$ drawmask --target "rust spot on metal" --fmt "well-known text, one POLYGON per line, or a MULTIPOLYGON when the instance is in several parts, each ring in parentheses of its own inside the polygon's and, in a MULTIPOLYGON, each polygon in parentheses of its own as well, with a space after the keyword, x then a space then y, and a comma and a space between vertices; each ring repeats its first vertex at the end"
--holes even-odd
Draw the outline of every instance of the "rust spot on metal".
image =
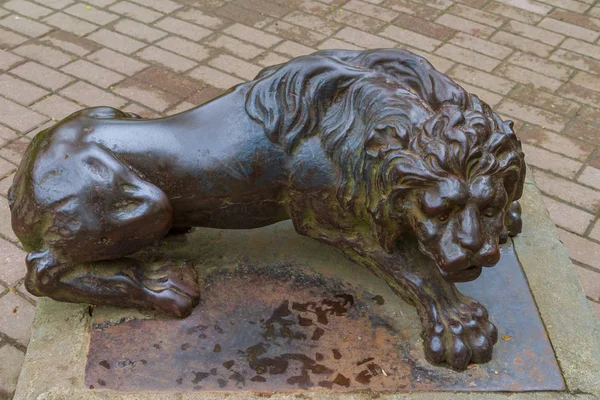
POLYGON ((291 265, 259 267, 241 265, 236 268, 208 270, 204 283, 203 301, 185 320, 116 318, 112 320, 104 319, 101 307, 94 314, 86 374, 86 387, 117 390, 182 390, 253 391, 259 393, 272 393, 314 389, 343 391, 362 390, 403 392, 433 390, 476 391, 565 390, 562 378, 524 278, 512 250, 505 249, 499 267, 486 269, 481 279, 474 283, 461 284, 461 289, 466 295, 478 297, 490 311, 501 334, 509 332, 520 340, 502 341, 496 345, 492 362, 461 372, 455 372, 449 368, 432 366, 424 360, 420 326, 416 315, 407 315, 403 308, 393 308, 400 313, 390 312, 393 300, 380 305, 377 296, 360 286, 291 265))

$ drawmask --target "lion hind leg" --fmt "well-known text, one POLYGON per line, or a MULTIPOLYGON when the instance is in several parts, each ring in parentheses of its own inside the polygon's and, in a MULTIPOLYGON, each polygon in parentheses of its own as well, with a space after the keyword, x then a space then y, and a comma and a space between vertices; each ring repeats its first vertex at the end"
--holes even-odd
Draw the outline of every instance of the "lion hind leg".
POLYGON ((181 318, 190 314, 194 306, 198 303, 200 294, 195 269, 185 261, 167 261, 145 264, 132 258, 126 258, 78 264, 60 261, 50 249, 28 253, 27 258, 27 273, 25 283, 28 290, 38 296, 46 296, 58 301, 148 309, 152 309, 170 316, 181 318))

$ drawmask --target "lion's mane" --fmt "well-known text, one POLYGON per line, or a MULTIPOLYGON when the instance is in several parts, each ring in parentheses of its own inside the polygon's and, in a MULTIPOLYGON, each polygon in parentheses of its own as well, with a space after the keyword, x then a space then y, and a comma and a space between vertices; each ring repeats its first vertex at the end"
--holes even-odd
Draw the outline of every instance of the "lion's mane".
MULTIPOLYGON (((328 50, 297 58, 287 63, 262 70, 246 97, 246 110, 252 119, 262 124, 269 139, 291 154, 304 138, 319 135, 328 155, 339 167, 341 180, 337 194, 340 204, 355 215, 376 221, 378 230, 394 230, 390 218, 393 214, 392 206, 398 197, 410 190, 426 186, 448 176, 458 176, 468 181, 478 176, 502 175, 510 203, 521 196, 525 172, 525 164, 520 142, 512 130, 512 122, 503 120, 486 104, 467 92, 421 57, 406 50, 388 50, 354 51, 328 50)), ((384 248, 390 246, 398 232, 377 232, 384 248)))

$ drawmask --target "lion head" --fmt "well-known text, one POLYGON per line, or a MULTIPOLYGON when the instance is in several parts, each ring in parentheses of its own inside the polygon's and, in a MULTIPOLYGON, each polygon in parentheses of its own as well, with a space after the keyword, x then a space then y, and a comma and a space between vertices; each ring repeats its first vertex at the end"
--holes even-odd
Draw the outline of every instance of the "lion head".
POLYGON ((506 233, 505 214, 513 202, 521 196, 525 172, 524 156, 510 121, 504 121, 486 104, 437 71, 423 58, 405 50, 374 50, 365 52, 328 50, 262 70, 247 97, 246 110, 251 117, 264 125, 268 137, 291 153, 304 138, 319 135, 327 154, 339 167, 338 202, 347 210, 370 224, 378 243, 389 253, 415 238, 422 253, 430 257, 448 281, 475 280, 483 266, 494 266, 499 261, 499 238, 506 233))

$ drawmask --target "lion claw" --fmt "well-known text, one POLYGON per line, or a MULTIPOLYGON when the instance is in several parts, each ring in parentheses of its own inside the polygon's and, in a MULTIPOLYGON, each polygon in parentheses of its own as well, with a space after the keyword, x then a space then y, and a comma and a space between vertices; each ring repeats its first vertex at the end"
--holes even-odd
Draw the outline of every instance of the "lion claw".
POLYGON ((497 341, 498 335, 496 327, 488 319, 487 312, 483 306, 473 300, 469 305, 461 303, 457 305, 445 304, 447 305, 438 304, 436 308, 437 320, 434 326, 426 333, 425 346, 425 354, 428 360, 434 364, 446 363, 455 370, 464 370, 470 362, 479 363, 486 363, 492 359, 493 346, 497 341))
POLYGON ((146 278, 145 285, 148 289, 152 305, 154 309, 165 314, 178 318, 184 318, 191 314, 194 307, 198 304, 200 297, 200 292, 196 274, 194 268, 184 261, 178 265, 170 262, 149 274, 152 276, 146 278))

